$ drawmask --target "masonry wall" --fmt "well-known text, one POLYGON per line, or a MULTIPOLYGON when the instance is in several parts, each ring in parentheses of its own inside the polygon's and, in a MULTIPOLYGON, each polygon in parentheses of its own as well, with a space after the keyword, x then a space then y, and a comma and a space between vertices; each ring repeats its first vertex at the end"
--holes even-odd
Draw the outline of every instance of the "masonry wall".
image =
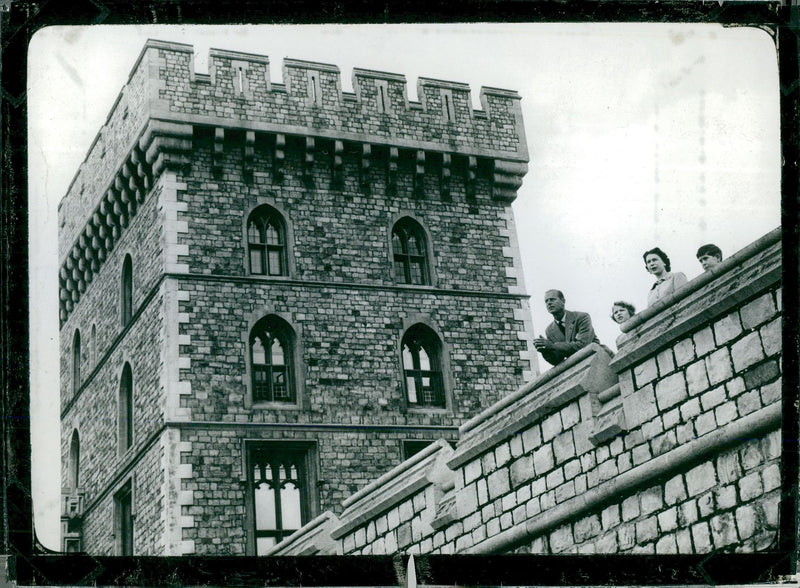
POLYGON ((81 338, 81 377, 87 387, 92 387, 92 372, 110 359, 106 357, 115 346, 119 345, 125 329, 121 321, 121 281, 123 265, 126 255, 130 254, 132 261, 132 307, 134 315, 153 293, 163 274, 164 262, 160 212, 158 204, 160 190, 155 190, 141 206, 133 219, 88 286, 80 301, 60 330, 60 395, 62 412, 73 397, 73 359, 72 348, 75 329, 79 329, 81 338), (95 327, 96 341, 93 346, 91 337, 92 327, 95 327))
MULTIPOLYGON (((193 542, 195 555, 245 555, 248 524, 246 511, 246 487, 243 469, 243 440, 260 441, 312 442, 312 458, 319 483, 312 491, 312 511, 309 519, 326 510, 339 510, 343 499, 403 459, 402 444, 404 440, 435 440, 442 432, 398 428, 379 430, 370 427, 318 430, 277 426, 269 427, 244 427, 233 425, 227 427, 185 427, 181 429, 181 440, 191 444, 192 451, 183 455, 182 462, 192 466, 193 478, 182 480, 181 491, 192 493, 192 503, 182 507, 182 517, 193 517, 194 525, 183 530, 183 539, 193 542)), ((449 436, 455 437, 455 430, 449 436)))
MULTIPOLYGON (((447 462, 452 475, 417 486, 415 492, 369 508, 369 496, 351 500, 332 533, 346 554, 409 552, 414 553, 706 553, 717 550, 751 551, 768 549, 777 538, 781 443, 781 345, 780 230, 774 231, 623 326, 618 353, 612 360, 600 347, 590 346, 460 427, 459 443, 447 462)), ((371 491, 373 495, 407 480, 400 466, 394 479, 371 491)))
POLYGON ((512 157, 527 151, 518 113, 508 99, 514 92, 485 88, 482 92, 483 111, 473 112, 468 85, 434 80, 419 80, 419 103, 408 103, 405 76, 358 70, 353 75, 354 94, 342 92, 339 69, 335 66, 289 59, 284 61, 282 83, 273 83, 269 78, 268 57, 212 49, 209 60, 208 76, 193 74, 191 46, 180 52, 178 44, 172 44, 169 51, 154 47, 148 50, 150 63, 159 68, 158 110, 173 119, 185 115, 197 119, 239 118, 266 124, 280 124, 351 140, 358 136, 383 137, 385 143, 409 142, 450 143, 449 151, 471 151, 479 149, 512 157), (445 109, 445 93, 453 104, 453 118, 449 120, 445 109), (385 107, 380 105, 379 86, 385 87, 385 107))
POLYGON ((112 184, 113 174, 120 166, 138 140, 149 111, 149 85, 150 73, 146 67, 133 69, 127 84, 123 88, 103 127, 99 130, 95 140, 75 176, 65 196, 59 204, 59 258, 63 259, 69 248, 73 245, 98 202, 112 184))
POLYGON ((134 554, 139 555, 162 555, 164 551, 164 521, 161 514, 165 506, 165 497, 163 493, 163 474, 161 467, 163 452, 159 443, 150 443, 136 462, 135 470, 127 470, 108 487, 106 492, 94 502, 83 518, 83 550, 94 555, 118 555, 115 515, 114 496, 128 480, 132 480, 134 523, 134 554))
MULTIPOLYGON (((82 390, 62 416, 61 427, 63 476, 65 481, 69 460, 69 446, 73 430, 77 428, 80 438, 80 460, 79 487, 84 494, 87 513, 103 507, 100 501, 109 499, 102 497, 124 472, 139 470, 140 451, 151 444, 163 425, 163 393, 158 370, 152 368, 159 364, 161 356, 159 337, 163 320, 163 299, 157 293, 130 327, 125 336, 98 368, 93 377, 82 390), (117 419, 119 389, 123 367, 126 362, 130 362, 133 379, 133 445, 121 456, 118 451, 118 426, 117 419)), ((113 529, 113 519, 107 519, 105 524, 113 529)), ((151 543, 156 539, 142 537, 142 541, 151 543)), ((154 527, 149 531, 155 536, 159 531, 154 527)), ((146 475, 161 476, 158 471, 146 475)), ((105 542, 99 539, 97 545, 102 546, 105 542)))
POLYGON ((60 252, 62 439, 65 472, 72 429, 81 436, 81 489, 85 499, 85 549, 108 553, 113 547, 113 492, 132 475, 137 514, 134 553, 244 553, 247 528, 242 467, 244 440, 313 440, 317 476, 325 482, 312 492, 311 510, 336 509, 342 498, 402 460, 402 440, 453 439, 457 423, 488 406, 532 373, 530 324, 510 203, 527 169, 527 153, 517 93, 487 88, 481 90, 482 111, 473 111, 467 85, 423 79, 419 82, 420 103, 408 103, 403 76, 356 70, 353 94, 342 93, 336 66, 286 60, 282 84, 269 81, 266 57, 213 50, 208 75, 193 72, 191 47, 149 40, 60 208, 60 252), (290 321, 296 336, 295 380, 300 401, 294 406, 252 406, 250 392, 248 335, 256 320, 275 313, 290 321), (399 346, 404 332, 419 321, 431 326, 441 339, 448 408, 406 408, 399 346), (248 275, 245 228, 249 212, 264 202, 280 210, 287 225, 290 275, 277 278, 248 275), (431 284, 419 287, 394 283, 390 228, 405 214, 415 217, 428 231, 431 284), (134 384, 134 448, 117 456, 117 401, 122 365, 130 361, 134 384), (124 328, 120 323, 121 268, 126 252, 133 257, 134 321, 124 328), (81 375, 86 381, 73 399, 71 349, 74 329, 81 328, 81 375))
POLYGON ((414 161, 409 157, 399 158, 396 190, 393 194, 387 185, 385 154, 377 154, 369 175, 369 190, 360 187, 360 154, 354 148, 344 152, 342 169, 343 183, 340 188, 332 188, 333 143, 317 142, 312 182, 304 179, 302 162, 304 155, 301 141, 288 141, 281 181, 275 180, 274 147, 267 139, 255 142, 252 179, 244 174, 242 162, 244 134, 227 133, 219 172, 212 172, 212 135, 207 131, 196 130, 191 171, 181 179, 188 185, 179 198, 189 206, 181 217, 189 222, 189 230, 181 239, 190 253, 180 260, 188 264, 190 273, 237 276, 247 275, 244 229, 248 214, 260 203, 270 202, 277 206, 291 226, 294 237, 291 278, 395 287, 391 257, 391 227, 404 214, 415 216, 430 234, 434 257, 434 287, 487 292, 507 292, 508 286, 525 286, 505 272, 514 262, 503 250, 511 245, 506 232, 514 227, 510 205, 492 199, 488 169, 479 170, 474 197, 468 198, 462 174, 454 173, 449 194, 444 200, 436 167, 426 166, 424 198, 414 196, 414 161))

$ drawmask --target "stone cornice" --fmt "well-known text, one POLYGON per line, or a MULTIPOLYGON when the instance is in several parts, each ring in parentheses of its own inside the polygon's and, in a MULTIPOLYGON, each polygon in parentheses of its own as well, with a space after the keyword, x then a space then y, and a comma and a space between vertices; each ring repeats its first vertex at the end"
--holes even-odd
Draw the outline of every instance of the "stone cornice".
POLYGON ((238 276, 214 274, 215 275, 187 273, 166 273, 166 277, 180 280, 222 282, 231 282, 245 284, 260 284, 274 286, 304 287, 317 289, 330 288, 402 293, 443 296, 462 297, 478 297, 508 299, 522 299, 526 300, 531 297, 527 294, 518 294, 503 292, 496 292, 473 290, 461 290, 437 288, 429 286, 395 285, 305 280, 275 277, 238 276))
POLYGON ((98 203, 62 261, 59 273, 60 322, 62 326, 99 270, 146 199, 161 172, 167 168, 179 169, 188 166, 192 145, 193 126, 156 120, 150 120, 144 128, 139 139, 111 178, 98 203))

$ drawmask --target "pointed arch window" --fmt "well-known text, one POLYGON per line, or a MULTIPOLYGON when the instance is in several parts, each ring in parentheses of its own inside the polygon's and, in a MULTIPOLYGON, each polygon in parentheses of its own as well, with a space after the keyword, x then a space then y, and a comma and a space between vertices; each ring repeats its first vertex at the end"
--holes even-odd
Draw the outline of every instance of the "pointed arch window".
POLYGON ((79 329, 76 329, 73 337, 72 354, 73 371, 72 376, 73 393, 77 393, 81 385, 81 341, 79 329))
POLYGON ((442 370, 442 347, 438 337, 433 330, 422 324, 416 324, 407 331, 402 340, 402 365, 406 395, 409 406, 418 406, 446 408, 446 400, 442 370))
POLYGON ((96 364, 98 359, 97 354, 97 346, 96 325, 92 325, 91 332, 91 339, 90 343, 91 347, 90 351, 91 355, 91 364, 93 368, 96 364))
POLYGON ((430 276, 425 232, 417 222, 410 218, 403 218, 394 225, 392 232, 392 245, 395 281, 402 284, 425 285, 430 285, 430 276))
POLYGON ((70 444, 68 476, 68 487, 72 489, 77 489, 79 485, 80 461, 80 444, 78 432, 76 428, 73 432, 70 444))
POLYGON ((251 331, 249 344, 251 368, 253 402, 277 402, 294 403, 296 399, 293 364, 295 337, 292 329, 285 321, 275 316, 268 316, 259 321, 251 331))
POLYGON ((288 275, 287 260, 286 228, 282 216, 274 209, 265 205, 259 207, 253 211, 248 219, 247 230, 249 269, 251 275, 284 276, 288 275))
POLYGON ((120 381, 118 404, 118 438, 119 454, 122 455, 130 448, 133 443, 133 380, 131 367, 129 363, 126 363, 123 369, 120 381))
POLYGON ((126 255, 123 265, 121 281, 121 320, 123 328, 131 322, 133 310, 132 291, 133 287, 132 272, 132 260, 130 255, 126 255))

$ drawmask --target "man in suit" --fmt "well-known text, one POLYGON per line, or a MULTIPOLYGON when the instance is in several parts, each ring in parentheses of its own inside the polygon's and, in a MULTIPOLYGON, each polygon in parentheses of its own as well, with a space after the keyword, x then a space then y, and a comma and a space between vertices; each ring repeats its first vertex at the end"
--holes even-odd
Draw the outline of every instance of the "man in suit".
POLYGON ((553 316, 554 320, 546 329, 546 338, 539 337, 534 340, 534 346, 550 364, 555 365, 559 364, 582 348, 592 343, 600 343, 593 329, 590 315, 586 313, 565 310, 565 299, 563 293, 558 290, 548 290, 545 294, 545 304, 549 313, 553 316))

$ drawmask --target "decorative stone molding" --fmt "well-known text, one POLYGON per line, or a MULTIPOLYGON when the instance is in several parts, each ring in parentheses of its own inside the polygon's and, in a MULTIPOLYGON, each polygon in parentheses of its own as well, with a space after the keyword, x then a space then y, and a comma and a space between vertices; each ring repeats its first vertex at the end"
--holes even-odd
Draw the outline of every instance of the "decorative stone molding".
POLYGON ((442 163, 440 181, 440 191, 442 200, 446 202, 451 201, 451 174, 452 158, 450 154, 444 153, 442 156, 442 163))
POLYGON ((343 186, 344 180, 343 158, 344 152, 344 146, 343 142, 338 140, 334 142, 334 149, 332 165, 332 187, 335 189, 339 189, 343 186))
POLYGON ((418 150, 415 155, 414 187, 414 196, 418 198, 423 198, 425 195, 424 183, 425 171, 425 151, 422 150, 418 150))
POLYGON ((279 183, 283 181, 284 175, 283 169, 285 161, 286 135, 279 133, 275 137, 275 144, 273 158, 273 176, 275 181, 279 183))
POLYGON ((378 515, 432 484, 441 488, 451 483, 452 472, 445 464, 452 454, 452 450, 446 441, 438 440, 351 496, 343 502, 344 510, 340 518, 340 523, 330 534, 335 539, 339 539, 378 515))
POLYGON ((369 191, 369 180, 371 161, 371 145, 367 143, 362 144, 360 164, 360 185, 365 191, 369 191))
POLYGON ((527 163, 496 159, 494 163, 493 184, 492 199, 511 202, 515 199, 517 190, 521 187, 524 177, 528 170, 527 163))
POLYGON ((395 194, 397 189, 398 166, 399 152, 398 148, 394 147, 390 147, 387 162, 387 192, 390 194, 395 194))
POLYGON ((331 537, 332 530, 340 525, 340 521, 331 511, 325 511, 288 537, 265 552, 265 556, 273 556, 342 555, 341 543, 331 537))

